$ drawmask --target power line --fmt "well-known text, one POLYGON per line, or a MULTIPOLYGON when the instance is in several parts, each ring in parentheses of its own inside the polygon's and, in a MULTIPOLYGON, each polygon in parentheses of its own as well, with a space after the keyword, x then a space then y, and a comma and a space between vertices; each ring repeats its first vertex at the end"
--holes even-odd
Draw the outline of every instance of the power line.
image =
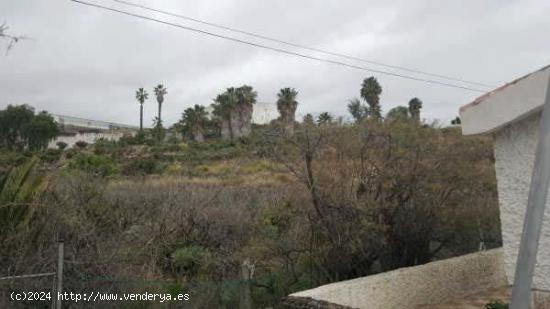
POLYGON ((147 10, 158 13, 191 21, 209 26, 234 32, 286 45, 325 54, 362 62, 399 70, 429 76, 475 85, 491 88, 496 87, 482 83, 444 75, 431 73, 428 72, 401 66, 386 64, 384 63, 346 54, 334 52, 300 44, 286 41, 256 33, 222 25, 187 16, 166 11, 122 0, 111 0, 111 1, 147 10))
POLYGON ((412 80, 449 87, 471 91, 484 93, 488 91, 439 81, 430 79, 425 79, 401 74, 368 68, 339 61, 328 59, 311 56, 274 47, 264 45, 239 39, 194 28, 149 17, 104 6, 79 0, 70 0, 70 1, 89 6, 122 14, 146 20, 152 21, 198 33, 232 41, 243 44, 256 47, 270 50, 286 54, 308 59, 329 63, 365 71, 412 80))

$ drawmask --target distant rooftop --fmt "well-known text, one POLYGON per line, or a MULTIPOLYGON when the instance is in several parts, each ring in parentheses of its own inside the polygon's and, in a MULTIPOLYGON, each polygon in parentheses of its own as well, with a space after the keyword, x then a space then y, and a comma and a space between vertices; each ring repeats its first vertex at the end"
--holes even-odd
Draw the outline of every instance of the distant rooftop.
POLYGON ((58 124, 63 125, 85 128, 105 130, 120 129, 136 129, 139 127, 119 123, 103 121, 82 118, 70 116, 61 115, 53 114, 53 118, 58 124))

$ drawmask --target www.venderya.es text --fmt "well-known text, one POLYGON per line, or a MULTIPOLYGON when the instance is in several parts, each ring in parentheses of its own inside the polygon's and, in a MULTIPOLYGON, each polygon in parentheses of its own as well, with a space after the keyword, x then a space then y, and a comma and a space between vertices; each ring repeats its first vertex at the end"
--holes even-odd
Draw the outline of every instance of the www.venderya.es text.
POLYGON ((104 293, 92 291, 83 293, 67 292, 60 293, 44 292, 14 292, 16 291, 10 293, 10 299, 13 301, 51 301, 53 297, 57 297, 58 300, 70 302, 83 302, 126 301, 147 301, 163 303, 165 302, 182 301, 190 301, 190 295, 186 293, 175 294, 161 293, 151 293, 147 292, 141 293, 104 293))

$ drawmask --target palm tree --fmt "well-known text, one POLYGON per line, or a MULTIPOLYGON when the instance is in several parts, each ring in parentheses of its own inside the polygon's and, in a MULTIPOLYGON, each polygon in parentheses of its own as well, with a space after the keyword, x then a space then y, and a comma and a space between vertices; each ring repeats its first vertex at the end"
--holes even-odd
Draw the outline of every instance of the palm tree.
POLYGON ((194 107, 186 109, 182 115, 182 119, 181 122, 183 125, 184 132, 191 134, 194 140, 200 142, 204 141, 204 133, 206 124, 208 121, 208 114, 205 109, 205 107, 200 105, 194 105, 194 107))
POLYGON ((318 116, 317 123, 320 125, 328 124, 332 123, 333 118, 331 114, 327 112, 323 112, 318 116))
POLYGON ((362 98, 366 101, 369 106, 368 113, 369 116, 375 119, 381 118, 381 110, 379 101, 379 97, 382 92, 382 88, 375 77, 369 77, 364 80, 361 87, 360 94, 362 98))
POLYGON ((218 95, 212 105, 213 109, 213 113, 220 125, 222 138, 232 140, 239 137, 248 135, 251 130, 251 125, 253 106, 256 101, 257 94, 251 86, 244 85, 238 88, 230 87, 225 92, 218 95))
POLYGON ((352 116, 355 120, 357 122, 361 121, 366 115, 367 111, 367 108, 365 108, 359 99, 355 98, 351 100, 350 99, 348 106, 348 110, 352 116))
POLYGON ((161 83, 154 88, 154 92, 158 103, 158 119, 159 123, 162 123, 161 111, 163 102, 164 102, 164 96, 167 94, 167 90, 161 83))
POLYGON ((220 94, 214 99, 214 103, 212 105, 213 109, 213 113, 220 125, 221 133, 222 138, 227 139, 233 140, 234 136, 233 127, 234 114, 235 114, 234 110, 237 103, 237 98, 235 88, 231 87, 224 92, 220 94))
POLYGON ((283 122, 283 129, 285 134, 292 135, 294 131, 295 115, 298 103, 296 100, 298 93, 294 88, 282 88, 277 95, 278 98, 277 103, 277 107, 280 114, 280 117, 283 122))
POLYGON ((246 136, 250 134, 251 130, 252 117, 253 111, 253 105, 256 103, 257 93, 252 87, 247 85, 243 85, 235 90, 237 100, 237 104, 235 106, 235 116, 237 117, 237 121, 232 122, 236 127, 234 131, 237 135, 236 137, 246 136))
POLYGON ((386 116, 386 118, 393 120, 400 120, 407 119, 409 116, 409 110, 407 107, 403 106, 398 106, 391 109, 388 112, 386 116))
POLYGON ((314 119, 312 114, 308 113, 303 117, 303 123, 307 125, 311 125, 314 124, 314 119))
POLYGON ((422 101, 418 98, 415 97, 409 101, 409 111, 412 118, 418 123, 420 122, 420 110, 422 107, 422 101))
POLYGON ((146 99, 147 101, 148 97, 148 93, 143 89, 145 88, 140 88, 136 91, 136 95, 135 96, 138 101, 140 105, 140 131, 144 130, 143 129, 143 105, 146 99))

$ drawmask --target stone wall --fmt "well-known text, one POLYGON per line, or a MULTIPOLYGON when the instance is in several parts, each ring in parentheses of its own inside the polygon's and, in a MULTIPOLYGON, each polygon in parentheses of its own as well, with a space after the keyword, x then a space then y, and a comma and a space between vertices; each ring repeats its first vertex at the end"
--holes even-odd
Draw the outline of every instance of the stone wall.
MULTIPOLYGON (((498 183, 498 188, 502 235, 503 241, 505 267, 509 280, 509 284, 513 283, 516 261, 520 243, 532 172, 538 135, 540 113, 536 113, 522 120, 513 123, 495 133, 495 166, 498 183)), ((540 240, 533 285, 534 289, 550 291, 550 210, 547 202, 547 208, 544 218, 543 228, 540 240)))
POLYGON ((507 280, 504 270, 502 249, 495 249, 413 267, 400 269, 376 275, 339 282, 292 294, 288 297, 295 302, 289 304, 289 300, 284 300, 288 308, 361 308, 376 309, 413 308, 418 305, 443 303, 455 298, 476 293, 488 289, 506 286, 507 280), (319 305, 313 301, 322 301, 319 305), (338 305, 341 307, 329 307, 338 305))

